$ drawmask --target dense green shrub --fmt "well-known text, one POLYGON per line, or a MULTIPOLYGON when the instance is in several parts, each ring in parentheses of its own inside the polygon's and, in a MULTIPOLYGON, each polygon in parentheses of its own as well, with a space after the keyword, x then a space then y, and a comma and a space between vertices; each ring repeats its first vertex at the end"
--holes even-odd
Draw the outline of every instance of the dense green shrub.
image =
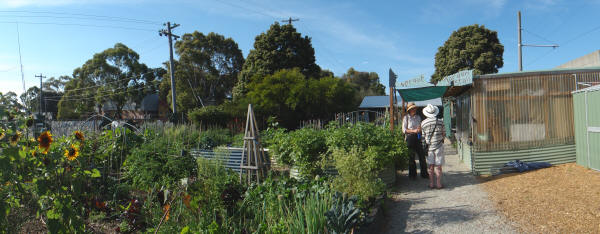
POLYGON ((210 129, 209 130, 205 130, 200 133, 199 143, 198 143, 197 147, 201 149, 212 149, 218 146, 227 145, 231 144, 232 142, 232 137, 228 129, 210 129))
POLYGON ((230 114, 225 111, 221 106, 204 106, 206 107, 197 108, 188 112, 188 117, 190 121, 199 126, 213 125, 217 125, 223 127, 225 127, 230 119, 230 114))
POLYGON ((335 166, 339 174, 334 181, 334 188, 337 190, 348 194, 360 196, 364 201, 375 197, 383 192, 385 188, 384 182, 377 178, 377 172, 372 168, 374 163, 369 160, 375 158, 372 156, 378 152, 373 151, 371 146, 366 152, 356 147, 351 147, 351 149, 347 151, 341 148, 334 149, 332 155, 335 162, 335 166))
POLYGON ((173 187, 181 178, 186 178, 193 174, 196 169, 195 159, 187 153, 198 141, 199 137, 199 133, 193 127, 187 126, 181 126, 177 127, 160 129, 148 129, 144 134, 144 142, 137 148, 132 151, 131 155, 127 157, 124 165, 126 170, 125 176, 132 185, 140 189, 149 189, 156 186, 173 187))
POLYGON ((152 223, 158 224, 167 211, 170 219, 163 223, 160 229, 161 233, 180 233, 184 228, 191 233, 210 233, 211 230, 217 233, 231 233, 240 229, 243 224, 238 222, 234 217, 239 214, 239 204, 245 189, 239 182, 239 175, 232 171, 213 161, 204 159, 199 159, 196 164, 198 168, 196 178, 198 179, 188 181, 188 184, 181 185, 176 189, 170 191, 165 195, 161 195, 160 199, 150 198, 153 203, 148 205, 147 211, 152 223))
POLYGON ((320 174, 321 172, 320 162, 322 161, 323 154, 327 152, 325 141, 325 131, 317 130, 310 128, 303 128, 298 130, 286 133, 279 132, 274 136, 272 141, 274 142, 271 146, 278 163, 292 166, 297 168, 301 176, 310 177, 320 174))
POLYGON ((359 123, 351 125, 338 126, 334 124, 327 127, 328 133, 326 137, 326 143, 330 154, 337 149, 341 149, 348 152, 355 147, 358 152, 371 152, 362 156, 366 161, 369 169, 375 171, 383 170, 386 166, 395 164, 401 160, 405 160, 408 155, 408 150, 402 136, 396 132, 392 132, 387 128, 368 123, 359 123))

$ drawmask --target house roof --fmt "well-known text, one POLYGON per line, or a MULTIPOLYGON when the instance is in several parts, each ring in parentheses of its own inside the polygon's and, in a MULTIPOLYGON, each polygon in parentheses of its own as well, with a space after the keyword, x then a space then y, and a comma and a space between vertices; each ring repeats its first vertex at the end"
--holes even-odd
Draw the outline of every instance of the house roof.
POLYGON ((151 94, 144 97, 144 98, 141 103, 141 107, 140 107, 142 111, 158 111, 159 98, 158 94, 151 94))
MULTIPOLYGON (((116 111, 117 109, 117 104, 112 101, 106 101, 102 107, 102 110, 105 111, 116 111)), ((122 110, 125 111, 129 111, 137 109, 135 108, 136 104, 133 102, 128 101, 123 107, 122 110)))
MULTIPOLYGON (((158 108, 159 98, 158 94, 149 94, 142 99, 141 104, 140 106, 139 104, 139 110, 144 111, 158 111, 158 108)), ((138 110, 138 105, 134 102, 130 100, 123 107, 123 111, 131 111, 138 110)), ((102 108, 103 111, 115 111, 116 109, 116 105, 115 103, 111 101, 106 101, 108 102, 105 102, 102 108)))
POLYGON ((523 76, 530 75, 553 74, 558 74, 578 72, 589 72, 600 71, 600 67, 586 67, 584 68, 560 68, 545 70, 520 71, 514 72, 501 73, 481 75, 474 75, 473 78, 494 78, 508 77, 523 76))
MULTIPOLYGON (((390 97, 388 96, 365 96, 359 107, 360 108, 384 108, 389 107, 390 97)), ((419 107, 423 107, 428 105, 426 104, 432 104, 437 106, 441 106, 442 104, 441 98, 436 98, 434 99, 422 101, 417 101, 413 103, 419 107)))

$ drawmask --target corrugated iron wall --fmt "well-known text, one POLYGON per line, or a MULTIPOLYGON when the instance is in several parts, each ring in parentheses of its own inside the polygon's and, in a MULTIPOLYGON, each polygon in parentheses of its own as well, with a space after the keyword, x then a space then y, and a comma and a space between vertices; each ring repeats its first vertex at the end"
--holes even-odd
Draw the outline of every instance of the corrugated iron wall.
POLYGON ((474 146, 473 150, 477 152, 484 152, 520 150, 557 145, 574 144, 573 109, 572 92, 577 88, 576 82, 600 82, 600 71, 589 71, 568 73, 563 71, 562 73, 558 72, 535 73, 518 75, 513 74, 492 76, 483 76, 474 80, 472 91, 473 122, 474 134, 473 138, 474 146))
POLYGON ((473 173, 480 175, 495 174, 507 162, 515 160, 519 160, 527 162, 548 162, 554 165, 566 163, 575 162, 575 145, 571 144, 563 145, 549 146, 538 148, 522 150, 497 151, 495 152, 472 152, 473 162, 473 173))

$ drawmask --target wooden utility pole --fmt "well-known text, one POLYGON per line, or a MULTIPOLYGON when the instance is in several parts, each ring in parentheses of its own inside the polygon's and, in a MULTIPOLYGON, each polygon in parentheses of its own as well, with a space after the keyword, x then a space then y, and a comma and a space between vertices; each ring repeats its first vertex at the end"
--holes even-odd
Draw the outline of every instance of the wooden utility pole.
POLYGON ((168 37, 169 46, 170 58, 170 77, 171 81, 172 99, 172 107, 173 113, 175 116, 176 112, 176 93, 174 75, 174 70, 173 51, 173 47, 172 42, 173 38, 176 40, 180 37, 172 33, 171 30, 179 26, 179 24, 175 24, 171 25, 171 24, 172 23, 168 22, 163 25, 167 26, 167 27, 166 31, 165 29, 160 30, 159 33, 160 36, 164 36, 163 35, 168 37))
POLYGON ((394 118, 395 120, 394 111, 394 100, 395 84, 397 76, 390 68, 389 71, 389 86, 388 84, 390 91, 389 90, 390 102, 390 109, 389 107, 390 115, 390 130, 393 131, 394 129, 394 122, 395 124, 394 118))
POLYGON ((293 24, 291 23, 295 21, 299 21, 299 20, 298 18, 294 19, 293 20, 290 16, 289 19, 284 20, 280 21, 285 23, 287 22, 289 24, 293 24))
POLYGON ((523 46, 536 47, 551 47, 554 49, 559 46, 558 44, 544 45, 526 44, 522 44, 522 38, 521 34, 523 29, 522 30, 521 23, 521 13, 522 12, 518 11, 518 58, 519 56, 518 61, 519 71, 522 71, 522 48, 523 46))

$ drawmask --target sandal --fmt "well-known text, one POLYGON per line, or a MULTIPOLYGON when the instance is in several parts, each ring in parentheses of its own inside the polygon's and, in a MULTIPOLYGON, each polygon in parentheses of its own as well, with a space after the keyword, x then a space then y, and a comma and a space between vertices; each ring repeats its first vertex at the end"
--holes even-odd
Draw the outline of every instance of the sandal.
POLYGON ((434 189, 437 188, 432 185, 427 186, 431 189, 434 189))
POLYGON ((444 189, 446 187, 442 185, 443 186, 437 187, 435 188, 437 189, 444 189))

